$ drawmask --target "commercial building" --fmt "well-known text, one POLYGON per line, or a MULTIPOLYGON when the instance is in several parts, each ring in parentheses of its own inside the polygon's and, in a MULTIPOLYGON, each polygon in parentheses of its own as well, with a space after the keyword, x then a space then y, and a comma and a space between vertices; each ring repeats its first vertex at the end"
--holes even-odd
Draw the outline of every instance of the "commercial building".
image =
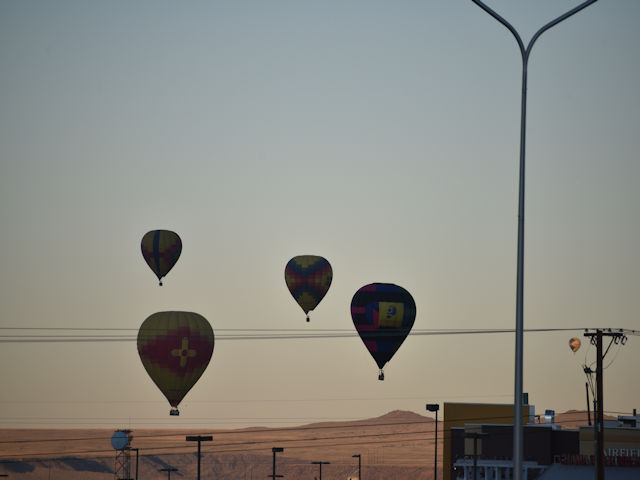
MULTIPOLYGON (((513 423, 508 421, 507 413, 513 414, 513 405, 477 404, 444 404, 444 431, 443 480, 472 480, 474 472, 478 472, 478 478, 485 480, 509 480, 513 478, 513 423)), ((543 423, 535 423, 534 407, 526 404, 527 412, 523 411, 523 466, 526 480, 564 480, 595 477, 594 426, 583 426, 577 429, 564 429, 554 423, 553 411, 547 411, 543 423)), ((604 433, 605 471, 607 480, 640 479, 640 414, 630 416, 621 416, 616 420, 606 421, 604 433)))
MULTIPOLYGON (((460 454, 460 445, 456 443, 456 450, 452 453, 453 428, 463 428, 467 425, 494 424, 503 425, 513 421, 514 413, 514 408, 512 404, 455 403, 445 402, 444 407, 443 433, 444 437, 443 454, 443 480, 452 480, 456 478, 453 473, 453 463, 460 454)), ((526 396, 522 414, 524 424, 533 423, 535 419, 535 407, 529 404, 526 396)), ((510 453, 507 458, 512 458, 510 453)))

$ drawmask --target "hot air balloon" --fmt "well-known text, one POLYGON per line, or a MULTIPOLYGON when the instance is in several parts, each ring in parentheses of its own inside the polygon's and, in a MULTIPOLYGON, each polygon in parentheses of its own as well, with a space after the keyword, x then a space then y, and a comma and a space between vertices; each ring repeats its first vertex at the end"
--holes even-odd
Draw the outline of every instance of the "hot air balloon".
POLYGON ((138 352, 143 365, 151 378, 168 400, 171 407, 170 415, 179 415, 178 405, 204 372, 212 356, 214 345, 214 335, 211 325, 203 316, 191 312, 169 311, 154 313, 145 320, 139 329, 137 341, 138 352))
POLYGON ((351 314, 354 325, 366 347, 379 367, 379 380, 384 380, 383 367, 393 356, 404 341, 413 326, 416 314, 416 305, 410 293, 402 287, 392 284, 374 283, 362 287, 354 294, 351 304, 351 314))
POLYGON ((574 337, 569 340, 569 345, 573 353, 575 353, 579 350, 581 346, 581 342, 579 338, 575 337, 574 337))
POLYGON ((291 258, 285 268, 285 281, 290 292, 305 313, 307 322, 309 321, 309 312, 315 309, 327 292, 332 282, 332 269, 330 263, 324 258, 320 256, 310 255, 302 255, 291 258))
POLYGON ((162 285, 162 277, 166 276, 176 263, 180 256, 182 248, 182 243, 180 238, 177 233, 167 230, 153 230, 146 233, 143 237, 141 243, 142 254, 146 262, 156 275, 159 281, 159 285, 162 285))

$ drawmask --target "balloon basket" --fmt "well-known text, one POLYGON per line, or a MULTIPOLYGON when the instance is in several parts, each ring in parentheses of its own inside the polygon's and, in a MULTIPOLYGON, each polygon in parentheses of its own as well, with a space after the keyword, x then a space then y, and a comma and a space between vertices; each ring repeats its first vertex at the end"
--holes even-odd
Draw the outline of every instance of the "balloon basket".
POLYGON ((176 408, 172 408, 170 411, 170 416, 179 416, 179 410, 176 408))

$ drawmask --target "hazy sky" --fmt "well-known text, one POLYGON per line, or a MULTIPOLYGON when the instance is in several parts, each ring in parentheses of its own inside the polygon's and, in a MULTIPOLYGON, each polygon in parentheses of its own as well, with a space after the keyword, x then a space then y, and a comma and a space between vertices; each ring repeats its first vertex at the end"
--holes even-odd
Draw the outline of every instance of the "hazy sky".
MULTIPOLYGON (((300 329, 313 334, 326 329, 354 331, 348 307, 355 290, 371 282, 397 283, 411 292, 417 304, 416 331, 436 329, 514 328, 521 57, 514 39, 506 29, 470 1, 283 0, 263 1, 3 1, 0 9, 0 335, 126 334, 127 342, 0 343, 0 426, 211 426, 305 423, 318 419, 366 418, 399 408, 424 413, 425 402, 513 402, 514 334, 410 336, 385 370, 386 381, 377 381, 377 367, 358 337, 272 340, 224 339, 234 329, 300 329), (211 365, 181 405, 181 417, 168 417, 169 405, 146 374, 136 351, 135 334, 147 315, 164 310, 194 310, 209 319, 218 337, 211 365), (284 267, 291 256, 321 254, 333 264, 334 284, 308 324, 284 284, 284 267), (184 240, 182 257, 161 288, 142 258, 139 241, 146 231, 159 228, 175 230, 184 240), (16 330, 12 327, 126 329, 120 331, 16 330)), ((572 355, 566 342, 584 327, 640 328, 640 188, 639 1, 602 0, 546 33, 535 44, 529 66, 526 199, 525 328, 576 328, 567 332, 525 335, 524 387, 538 411, 586 408, 584 377, 579 363, 595 360, 593 347, 572 355)), ((627 412, 640 406, 640 336, 606 356, 605 411, 627 412)), ((538 28, 580 2, 561 0, 493 0, 488 3, 513 23, 527 41, 538 28)))

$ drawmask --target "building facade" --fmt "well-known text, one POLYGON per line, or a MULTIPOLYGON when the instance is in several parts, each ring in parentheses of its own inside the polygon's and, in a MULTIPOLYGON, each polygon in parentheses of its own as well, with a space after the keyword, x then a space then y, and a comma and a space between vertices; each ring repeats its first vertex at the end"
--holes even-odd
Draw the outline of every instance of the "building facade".
MULTIPOLYGON (((513 421, 514 413, 514 409, 513 404, 490 404, 468 403, 458 403, 444 402, 444 408, 443 433, 444 437, 443 454, 443 480, 451 480, 456 478, 453 474, 452 439, 453 439, 451 430, 455 428, 461 428, 468 424, 493 424, 502 425, 507 424, 513 421)), ((533 423, 535 419, 535 410, 534 405, 523 405, 522 415, 524 424, 533 423)), ((456 452, 459 452, 459 445, 456 444, 456 452)), ((508 457, 512 458, 512 452, 508 457)))
MULTIPOLYGON (((481 480, 509 480, 513 478, 513 424, 505 420, 506 413, 514 411, 512 405, 455 404, 447 424, 447 406, 452 404, 445 404, 445 437, 443 457, 443 478, 447 480, 468 480, 474 478, 474 471, 481 480)), ((563 429, 553 423, 553 415, 545 415, 545 424, 536 424, 532 405, 527 417, 523 411, 523 420, 528 422, 523 425, 523 467, 525 480, 556 480, 562 478, 580 478, 581 473, 595 471, 594 426, 583 426, 577 429, 563 429)), ((608 479, 640 478, 640 416, 634 411, 634 416, 621 416, 605 423, 604 438, 605 465, 608 479)))

